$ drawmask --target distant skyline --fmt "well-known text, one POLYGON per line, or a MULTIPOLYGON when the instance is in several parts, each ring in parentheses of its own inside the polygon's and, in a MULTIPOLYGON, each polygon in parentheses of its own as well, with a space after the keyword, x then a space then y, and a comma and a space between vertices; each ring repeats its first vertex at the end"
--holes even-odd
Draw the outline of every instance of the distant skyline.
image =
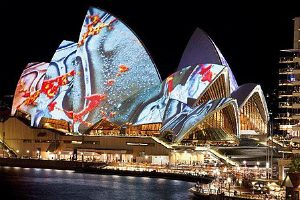
POLYGON ((137 35, 145 45, 153 59, 163 79, 175 72, 185 47, 194 30, 198 27, 206 31, 219 48, 227 60, 236 78, 239 85, 249 82, 261 84, 265 93, 271 91, 273 86, 277 85, 278 60, 280 54, 279 50, 292 48, 293 36, 293 17, 300 16, 299 1, 283 1, 287 4, 273 3, 269 5, 234 3, 229 4, 224 2, 220 4, 214 3, 197 4, 192 1, 186 1, 179 3, 162 4, 157 1, 148 1, 139 3, 111 0, 99 1, 91 1, 63 3, 54 1, 34 3, 29 1, 25 3, 7 2, 2 5, 5 12, 1 12, 2 26, 2 41, 4 53, 2 57, 2 77, 0 78, 1 94, 13 94, 20 75, 28 62, 49 62, 56 49, 62 40, 69 40, 77 42, 84 17, 89 6, 95 6, 106 10, 125 22, 137 35))

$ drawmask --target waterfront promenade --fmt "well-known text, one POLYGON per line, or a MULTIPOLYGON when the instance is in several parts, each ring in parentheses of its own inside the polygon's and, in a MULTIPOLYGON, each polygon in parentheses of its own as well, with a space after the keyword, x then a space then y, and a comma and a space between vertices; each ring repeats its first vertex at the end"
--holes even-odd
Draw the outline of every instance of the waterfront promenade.
POLYGON ((110 175, 131 176, 146 177, 161 178, 194 182, 208 183, 212 181, 213 177, 195 173, 189 170, 185 169, 172 169, 165 166, 155 166, 139 164, 123 165, 120 166, 115 163, 112 163, 109 165, 105 163, 93 162, 64 161, 58 160, 48 160, 26 159, 18 159, 4 158, 0 158, 0 166, 20 167, 25 168, 41 168, 50 169, 73 170, 79 173, 84 173, 103 174, 110 175))

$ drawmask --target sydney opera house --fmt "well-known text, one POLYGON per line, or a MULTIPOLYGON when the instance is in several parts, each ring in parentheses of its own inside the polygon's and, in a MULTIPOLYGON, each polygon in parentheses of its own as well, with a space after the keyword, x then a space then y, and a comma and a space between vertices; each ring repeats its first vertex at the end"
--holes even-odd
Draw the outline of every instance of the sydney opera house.
POLYGON ((238 85, 228 64, 218 48, 204 31, 196 29, 186 47, 176 72, 162 80, 154 62, 137 36, 120 20, 107 12, 90 7, 84 20, 78 42, 62 41, 50 62, 33 62, 28 64, 21 75, 16 88, 10 118, 3 123, 1 139, 9 149, 10 153, 20 157, 24 156, 57 159, 76 159, 78 152, 86 159, 129 162, 136 161, 144 161, 151 158, 153 162, 170 163, 187 161, 192 162, 201 162, 204 158, 201 149, 208 146, 237 146, 241 135, 253 134, 262 135, 267 133, 268 115, 266 102, 260 86, 252 83, 238 85))

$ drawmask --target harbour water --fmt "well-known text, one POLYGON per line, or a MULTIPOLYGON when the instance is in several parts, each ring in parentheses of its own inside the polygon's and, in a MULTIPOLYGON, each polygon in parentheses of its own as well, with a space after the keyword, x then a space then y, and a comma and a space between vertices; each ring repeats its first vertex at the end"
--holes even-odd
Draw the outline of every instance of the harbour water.
POLYGON ((144 200, 160 200, 194 199, 188 191, 195 184, 192 182, 188 182, 175 180, 171 180, 159 178, 137 177, 126 176, 74 173, 74 171, 68 170, 41 169, 37 168, 2 167, 1 167, 0 168, 0 183, 1 199, 40 200, 40 199, 47 200, 103 200, 139 199, 144 200))

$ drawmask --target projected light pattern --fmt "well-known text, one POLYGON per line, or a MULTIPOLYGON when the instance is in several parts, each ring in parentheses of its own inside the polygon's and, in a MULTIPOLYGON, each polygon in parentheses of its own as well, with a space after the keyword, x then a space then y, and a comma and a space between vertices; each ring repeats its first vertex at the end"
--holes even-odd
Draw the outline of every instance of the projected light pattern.
POLYGON ((73 102, 72 93, 73 83, 75 72, 75 67, 74 69, 77 44, 69 41, 63 41, 59 46, 54 55, 48 67, 42 86, 40 90, 40 94, 37 100, 37 104, 36 106, 35 113, 32 118, 31 124, 37 127, 42 117, 54 119, 67 121, 72 124, 73 122, 71 117, 70 119, 64 110, 73 110, 73 102))
MULTIPOLYGON (((135 126, 158 123, 163 138, 164 133, 169 131, 173 133, 171 142, 180 142, 185 136, 208 116, 217 111, 226 117, 228 128, 228 134, 234 134, 239 135, 239 119, 236 98, 228 98, 234 90, 237 96, 242 96, 234 76, 225 59, 215 44, 204 31, 197 29, 191 38, 183 54, 177 71, 168 77, 162 82, 156 67, 141 42, 131 30, 122 22, 107 12, 94 8, 90 8, 85 16, 78 42, 63 41, 58 48, 50 63, 30 63, 23 72, 16 88, 12 111, 13 116, 17 110, 30 114, 32 126, 52 128, 66 132, 70 131, 74 134, 86 134, 98 122, 105 120, 116 127, 129 128, 135 126), (64 121, 61 126, 55 126, 60 120, 64 121), (226 105, 232 105, 228 109, 222 110, 226 105)), ((262 103, 263 108, 267 105, 262 103)))
POLYGON ((180 71, 173 74, 166 79, 161 85, 160 90, 158 94, 152 98, 148 100, 143 104, 144 108, 138 108, 139 112, 134 112, 134 114, 129 121, 135 125, 162 122, 165 111, 166 106, 170 98, 192 106, 196 99, 198 99, 207 87, 213 82, 217 75, 221 73, 225 66, 210 64, 200 64, 202 65, 190 66, 185 68, 180 71))
POLYGON ((211 100, 196 107, 192 108, 185 104, 179 101, 175 100, 169 101, 168 105, 167 105, 165 118, 162 125, 161 132, 167 131, 171 131, 173 134, 172 142, 177 142, 181 141, 185 135, 187 133, 200 122, 213 111, 219 110, 227 104, 231 103, 237 109, 237 105, 235 100, 231 98, 220 98, 222 99, 211 100))
MULTIPOLYGON (((133 94, 132 96, 128 98, 124 101, 117 107, 117 111, 118 115, 115 116, 112 120, 112 122, 117 124, 119 125, 123 125, 127 123, 132 123, 130 122, 137 120, 135 119, 149 102, 157 100, 159 98, 159 94, 161 90, 161 86, 160 84, 150 88, 149 88, 142 90, 137 93, 133 94)), ((153 119, 150 119, 149 122, 154 122, 155 120, 154 121, 154 116, 149 116, 150 118, 152 117, 153 119)), ((158 120, 159 122, 162 120, 158 120)))
POLYGON ((37 104, 37 101, 36 101, 40 94, 40 90, 49 64, 44 62, 39 63, 35 62, 37 63, 29 63, 25 68, 22 73, 17 85, 15 92, 12 108, 11 114, 15 116, 16 110, 19 110, 23 112, 31 114, 31 116, 34 116, 34 110, 37 104))
POLYGON ((117 108, 121 106, 124 100, 141 90, 146 90, 160 83, 161 81, 155 66, 144 47, 134 33, 123 24, 120 20, 105 12, 94 8, 90 8, 85 18, 80 35, 78 44, 76 74, 74 86, 74 99, 73 103, 74 109, 73 113, 74 117, 74 131, 83 133, 93 124, 102 119, 113 121, 118 114, 117 108), (101 97, 101 100, 95 98, 96 96, 101 97), (91 100, 91 95, 95 101, 91 100))

